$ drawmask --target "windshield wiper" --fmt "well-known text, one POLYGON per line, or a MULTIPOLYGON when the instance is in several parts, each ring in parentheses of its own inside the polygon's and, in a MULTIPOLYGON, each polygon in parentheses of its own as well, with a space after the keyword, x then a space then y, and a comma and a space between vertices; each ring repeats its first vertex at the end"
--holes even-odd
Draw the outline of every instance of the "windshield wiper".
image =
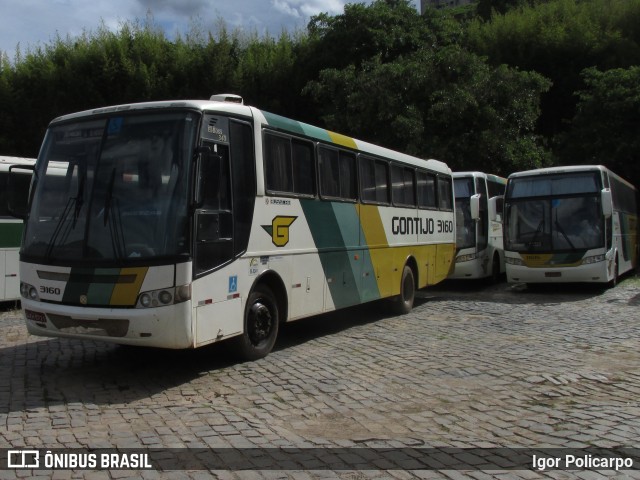
POLYGON ((75 206, 73 220, 70 227, 65 232, 62 237, 63 241, 68 237, 71 231, 75 229, 84 201, 84 191, 86 175, 86 171, 80 167, 80 162, 78 162, 78 185, 75 197, 69 197, 57 223, 52 236, 47 246, 47 249, 45 254, 47 258, 50 258, 57 243, 58 237, 62 231, 67 218, 73 207, 75 206))
POLYGON ((106 194, 105 195, 105 201, 103 209, 104 219, 103 217, 104 226, 106 226, 109 221, 110 211, 111 213, 111 207, 113 196, 113 185, 114 187, 116 169, 113 167, 111 174, 106 194))
POLYGON ((557 219, 556 218, 555 224, 559 232, 561 233, 568 243, 573 251, 577 250, 571 241, 568 236, 563 229, 557 219))
POLYGON ((529 249, 531 250, 535 245, 538 235, 543 231, 544 227, 544 217, 540 222, 534 234, 532 239, 529 243, 529 249))
POLYGON ((113 191, 116 173, 116 169, 115 166, 112 170, 107 190, 105 194, 105 200, 103 212, 104 214, 103 222, 105 227, 109 223, 109 230, 111 238, 112 247, 115 255, 118 259, 124 258, 125 250, 125 243, 120 224, 119 213, 117 206, 117 199, 113 200, 113 191), (112 209, 112 205, 116 207, 112 209))
POLYGON ((73 220, 72 229, 75 228, 77 221, 79 217, 81 208, 84 203, 84 194, 86 175, 86 166, 82 167, 80 163, 78 163, 79 174, 78 183, 77 193, 75 199, 75 205, 74 216, 73 220))
MULTIPOLYGON (((58 237, 66 220, 68 216, 71 211, 73 205, 77 203, 77 197, 69 197, 65 206, 61 214, 57 224, 55 228, 51 238, 47 246, 47 249, 45 254, 46 258, 50 258, 54 248, 56 246, 58 237)), ((75 219, 71 228, 72 230, 75 226, 75 219)), ((64 237, 65 238, 67 237, 70 230, 68 230, 64 237)))

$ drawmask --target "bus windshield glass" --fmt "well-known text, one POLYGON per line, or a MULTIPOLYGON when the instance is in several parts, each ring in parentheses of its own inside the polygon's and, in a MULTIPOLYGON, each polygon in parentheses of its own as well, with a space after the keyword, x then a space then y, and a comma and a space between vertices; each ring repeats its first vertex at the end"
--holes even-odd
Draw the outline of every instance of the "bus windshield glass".
POLYGON ((524 252, 545 252, 586 250, 604 246, 604 218, 602 214, 600 198, 600 184, 597 171, 583 173, 515 178, 510 181, 506 204, 506 218, 508 233, 505 249, 524 252))
POLYGON ((454 178, 454 184, 456 215, 456 242, 457 248, 468 248, 475 247, 476 235, 475 221, 471 218, 471 197, 474 193, 474 181, 473 177, 466 177, 464 178, 454 178))
POLYGON ((197 126, 197 116, 189 112, 118 115, 55 125, 48 130, 37 166, 31 211, 27 224, 22 254, 25 258, 47 262, 83 263, 113 262, 127 264, 152 257, 175 257, 189 254, 188 221, 187 216, 189 172, 197 126))

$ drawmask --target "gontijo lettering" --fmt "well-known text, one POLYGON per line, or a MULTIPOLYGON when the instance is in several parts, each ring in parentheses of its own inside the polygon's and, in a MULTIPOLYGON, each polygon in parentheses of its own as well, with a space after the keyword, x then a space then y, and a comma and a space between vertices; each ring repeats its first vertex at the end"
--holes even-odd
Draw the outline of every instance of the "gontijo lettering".
POLYGON ((449 220, 439 220, 435 221, 431 218, 409 217, 392 217, 392 235, 403 235, 420 234, 424 235, 433 234, 434 232, 441 233, 450 233, 454 231, 453 221, 449 220))

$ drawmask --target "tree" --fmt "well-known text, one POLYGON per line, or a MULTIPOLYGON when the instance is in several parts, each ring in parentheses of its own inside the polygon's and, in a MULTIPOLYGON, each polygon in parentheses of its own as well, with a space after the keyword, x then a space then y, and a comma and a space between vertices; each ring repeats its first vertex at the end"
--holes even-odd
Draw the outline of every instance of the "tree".
POLYGON ((626 69, 613 69, 602 72, 595 68, 586 69, 582 75, 586 86, 577 93, 578 99, 577 112, 567 133, 561 139, 563 160, 565 164, 603 164, 636 185, 640 185, 640 99, 640 66, 634 66, 626 69))
POLYGON ((313 17, 308 26, 311 48, 309 52, 311 72, 327 68, 341 69, 351 65, 358 66, 374 57, 378 57, 383 64, 410 54, 428 45, 433 48, 453 43, 462 37, 463 33, 461 26, 452 18, 434 10, 428 10, 422 18, 408 0, 377 0, 368 5, 361 3, 350 3, 345 6, 343 14, 331 17, 327 14, 321 14, 313 17))
POLYGON ((321 72, 319 81, 309 83, 307 90, 323 108, 324 119, 329 128, 356 136, 368 141, 426 158, 434 157, 445 161, 454 169, 476 169, 506 174, 518 169, 542 166, 547 160, 538 138, 533 132, 539 111, 539 95, 548 88, 549 82, 538 74, 518 71, 504 66, 493 68, 479 57, 457 46, 434 49, 425 48, 410 56, 384 64, 379 57, 364 63, 360 69, 352 65, 342 69, 328 69, 321 72))
POLYGON ((541 3, 534 2, 532 6, 509 10, 503 15, 494 15, 489 23, 479 19, 470 23, 467 30, 466 45, 476 53, 487 56, 492 65, 506 64, 523 70, 539 72, 553 82, 552 88, 543 96, 541 116, 538 129, 549 141, 557 134, 562 133, 575 113, 577 97, 573 93, 583 87, 581 72, 586 68, 595 66, 601 69, 622 68, 640 64, 640 0, 552 0, 541 3))
POLYGON ((481 17, 484 20, 490 20, 493 14, 497 14, 501 15, 504 14, 510 10, 525 6, 529 6, 536 0, 478 0, 476 6, 477 15, 481 17))

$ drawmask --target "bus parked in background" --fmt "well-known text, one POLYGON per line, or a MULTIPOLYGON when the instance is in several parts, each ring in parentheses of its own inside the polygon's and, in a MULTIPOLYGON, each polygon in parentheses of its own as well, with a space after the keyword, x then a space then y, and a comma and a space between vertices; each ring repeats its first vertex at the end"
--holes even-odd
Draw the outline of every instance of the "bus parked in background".
POLYGON ((474 279, 490 277, 496 282, 505 270, 503 244, 502 220, 503 200, 506 184, 506 179, 495 175, 478 172, 454 172, 454 190, 456 206, 456 244, 457 250, 455 262, 455 269, 450 278, 457 279, 474 279))
MULTIPOLYGON (((7 195, 7 182, 10 169, 20 166, 30 169, 35 165, 35 159, 19 157, 0 156, 0 302, 20 299, 19 278, 19 251, 23 228, 23 222, 11 215, 7 208, 8 204, 7 195)), ((14 178, 17 182, 16 189, 23 189, 25 196, 28 192, 31 176, 23 170, 23 175, 15 174, 14 178)))
POLYGON ((59 117, 50 123, 37 163, 29 204, 24 206, 25 232, 20 261, 22 303, 28 329, 32 334, 103 340, 124 344, 174 348, 193 348, 234 337, 241 356, 252 360, 267 355, 275 343, 279 323, 383 298, 392 298, 402 313, 411 310, 416 290, 445 279, 452 268, 455 246, 454 204, 451 170, 441 161, 419 159, 244 105, 240 97, 222 94, 207 101, 154 102, 97 109, 59 117))
POLYGON ((636 267, 638 259, 638 225, 637 190, 629 183, 603 166, 586 166, 556 167, 515 173, 509 176, 505 201, 505 250, 508 281, 532 283, 551 282, 592 282, 616 284, 619 275, 636 267))

